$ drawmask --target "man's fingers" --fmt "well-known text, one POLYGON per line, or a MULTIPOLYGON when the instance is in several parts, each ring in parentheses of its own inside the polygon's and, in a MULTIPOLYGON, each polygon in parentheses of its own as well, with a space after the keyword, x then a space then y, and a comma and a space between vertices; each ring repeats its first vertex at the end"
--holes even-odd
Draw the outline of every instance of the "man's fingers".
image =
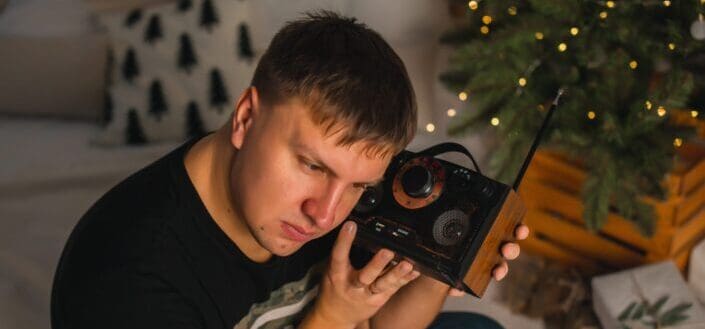
POLYGON ((509 242, 504 244, 503 244, 501 248, 501 253, 504 258, 508 260, 512 260, 518 257, 520 252, 520 248, 518 244, 509 242))
POLYGON ((463 297, 465 294, 465 292, 461 290, 455 288, 451 288, 448 293, 449 296, 458 297, 463 297))
POLYGON ((371 287, 370 287, 373 292, 378 292, 395 291, 402 286, 410 281, 405 280, 408 274, 412 273, 413 267, 410 263, 406 261, 402 261, 373 282, 371 287))
POLYGON ((358 281, 364 285, 368 285, 375 281, 380 274, 385 268, 388 263, 393 259, 394 253, 386 249, 382 249, 376 253, 376 254, 363 269, 360 270, 358 274, 358 281))
POLYGON ((331 273, 340 273, 349 270, 350 263, 349 262, 349 255, 352 244, 353 243, 356 231, 356 224, 351 221, 346 221, 340 230, 331 254, 331 273))
POLYGON ((517 226, 517 228, 515 230, 515 238, 518 240, 523 240, 527 238, 530 232, 530 230, 527 225, 521 224, 517 226))
POLYGON ((494 268, 492 273, 495 280, 499 281, 503 279, 506 275, 508 272, 508 265, 506 261, 502 261, 502 263, 494 268))

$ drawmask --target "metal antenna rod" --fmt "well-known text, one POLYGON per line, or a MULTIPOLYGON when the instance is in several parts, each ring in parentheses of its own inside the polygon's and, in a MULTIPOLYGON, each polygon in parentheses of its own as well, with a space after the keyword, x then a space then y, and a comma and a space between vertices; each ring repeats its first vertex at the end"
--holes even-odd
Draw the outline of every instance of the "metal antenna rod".
POLYGON ((519 172, 514 182, 513 187, 514 190, 517 191, 525 173, 531 161, 549 122, 552 115, 554 111, 558 104, 559 99, 564 92, 563 88, 559 89, 555 98, 550 107, 546 116, 543 121, 541 126, 538 132, 519 172))

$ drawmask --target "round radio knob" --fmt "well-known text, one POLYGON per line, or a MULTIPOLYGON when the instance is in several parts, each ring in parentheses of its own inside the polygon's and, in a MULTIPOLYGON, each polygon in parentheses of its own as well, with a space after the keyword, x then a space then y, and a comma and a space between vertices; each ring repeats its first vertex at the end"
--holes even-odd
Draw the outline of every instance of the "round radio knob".
POLYGON ((433 178, 431 172, 425 167, 416 165, 410 168, 404 173, 401 180, 402 186, 407 195, 417 198, 422 198, 427 196, 431 193, 433 186, 433 178))
POLYGON ((364 191, 354 209, 359 212, 364 213, 370 212, 376 208, 380 204, 382 195, 382 190, 380 186, 375 186, 368 188, 364 191))

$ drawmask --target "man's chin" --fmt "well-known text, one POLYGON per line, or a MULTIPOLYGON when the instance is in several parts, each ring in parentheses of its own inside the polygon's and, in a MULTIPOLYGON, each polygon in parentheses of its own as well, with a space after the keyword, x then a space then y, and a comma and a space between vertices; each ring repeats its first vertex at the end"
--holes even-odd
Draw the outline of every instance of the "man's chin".
POLYGON ((287 239, 280 239, 279 241, 275 241, 273 245, 267 249, 273 254, 280 257, 284 257, 289 256, 293 254, 301 248, 305 243, 292 241, 287 239))

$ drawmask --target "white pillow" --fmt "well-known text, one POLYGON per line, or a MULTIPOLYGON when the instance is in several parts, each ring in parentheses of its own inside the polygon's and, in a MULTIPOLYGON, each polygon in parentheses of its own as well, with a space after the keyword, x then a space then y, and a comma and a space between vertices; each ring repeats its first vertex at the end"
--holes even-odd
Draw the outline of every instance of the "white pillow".
POLYGON ((106 99, 106 117, 108 121, 106 128, 93 142, 100 145, 137 144, 145 142, 178 141, 186 139, 200 124, 205 131, 217 129, 227 120, 241 91, 248 86, 254 70, 254 60, 250 48, 242 51, 240 39, 249 40, 249 1, 235 0, 191 0, 123 12, 105 13, 98 18, 107 29, 112 42, 112 58, 109 75, 111 82, 106 99), (189 60, 188 43, 195 56, 195 62, 189 60), (222 87, 213 94, 214 87, 222 87), (214 85, 215 79, 223 83, 214 85), (246 31, 243 38, 242 25, 246 31))

